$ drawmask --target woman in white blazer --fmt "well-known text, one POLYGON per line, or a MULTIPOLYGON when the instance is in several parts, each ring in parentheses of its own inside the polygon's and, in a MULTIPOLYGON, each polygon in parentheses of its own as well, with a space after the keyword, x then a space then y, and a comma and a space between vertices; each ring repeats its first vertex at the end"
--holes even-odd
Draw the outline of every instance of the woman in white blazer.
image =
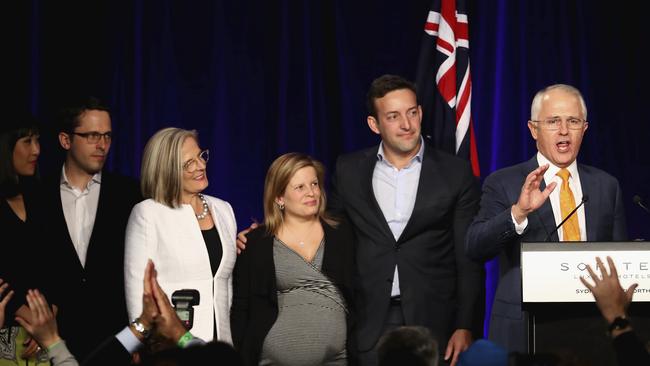
MULTIPOLYGON (((200 304, 194 307, 192 334, 207 341, 214 339, 232 343, 229 321, 229 311, 232 300, 232 280, 231 275, 236 259, 236 224, 232 208, 227 202, 201 193, 208 185, 206 170, 208 151, 199 149, 197 132, 174 128, 166 128, 157 132, 148 142, 145 148, 141 171, 141 188, 145 200, 133 208, 127 226, 125 246, 125 287, 128 313, 131 320, 141 314, 144 270, 149 257, 156 263, 159 283, 168 296, 181 289, 197 289, 200 295, 200 304)), ((142 324, 146 329, 150 324, 142 324)))

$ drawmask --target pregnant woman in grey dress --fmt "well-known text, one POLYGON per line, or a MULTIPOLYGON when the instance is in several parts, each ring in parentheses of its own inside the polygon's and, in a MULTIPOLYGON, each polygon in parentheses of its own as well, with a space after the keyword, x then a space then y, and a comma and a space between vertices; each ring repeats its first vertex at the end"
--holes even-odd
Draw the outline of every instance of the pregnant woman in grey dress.
POLYGON ((352 326, 352 286, 354 268, 353 233, 345 223, 328 217, 325 213, 325 192, 320 187, 324 174, 323 165, 304 154, 290 153, 277 158, 270 167, 265 180, 264 204, 265 224, 247 234, 247 247, 238 258, 233 275, 233 301, 231 311, 231 329, 234 343, 246 365, 347 365, 352 356, 349 333, 352 326))

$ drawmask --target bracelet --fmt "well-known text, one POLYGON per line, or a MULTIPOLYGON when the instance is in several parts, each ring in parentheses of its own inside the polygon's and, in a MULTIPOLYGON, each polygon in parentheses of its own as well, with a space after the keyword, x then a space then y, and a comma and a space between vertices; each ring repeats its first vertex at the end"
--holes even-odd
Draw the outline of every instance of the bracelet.
POLYGON ((630 326, 630 320, 624 315, 622 316, 617 316, 613 321, 608 327, 608 332, 610 335, 613 331, 617 330, 621 330, 629 326, 630 326))
POLYGON ((181 348, 185 348, 185 347, 189 341, 191 341, 195 337, 188 331, 182 335, 179 339, 177 343, 177 345, 181 348))
POLYGON ((63 341, 61 340, 59 340, 47 347, 47 351, 49 352, 53 350, 56 347, 60 345, 63 341))

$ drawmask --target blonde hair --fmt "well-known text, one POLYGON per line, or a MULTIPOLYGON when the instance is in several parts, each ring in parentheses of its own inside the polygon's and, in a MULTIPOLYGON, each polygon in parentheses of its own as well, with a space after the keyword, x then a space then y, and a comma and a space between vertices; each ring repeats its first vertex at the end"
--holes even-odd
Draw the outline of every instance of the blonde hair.
POLYGON ((276 234, 283 223, 283 218, 284 212, 279 207, 276 202, 276 198, 283 195, 291 179, 297 171, 305 167, 312 167, 315 169, 319 185, 321 186, 320 193, 319 206, 317 216, 332 226, 336 226, 338 222, 325 213, 326 205, 326 194, 323 185, 324 181, 325 169, 322 163, 305 154, 299 153, 288 153, 276 158, 269 168, 265 179, 264 196, 264 221, 266 229, 269 234, 276 234))
POLYGON ((151 198, 155 201, 166 205, 173 208, 181 206, 182 182, 183 171, 182 164, 182 146, 187 138, 193 138, 198 142, 198 135, 196 131, 170 127, 158 131, 150 138, 145 147, 143 155, 141 170, 141 189, 144 199, 151 198))
POLYGON ((531 115, 530 119, 534 121, 539 118, 539 112, 541 108, 542 101, 544 96, 549 92, 556 89, 559 89, 578 98, 583 116, 586 121, 587 117, 587 110, 585 102, 583 97, 580 91, 576 88, 570 85, 564 84, 554 84, 543 89, 537 92, 532 101, 531 106, 531 115))

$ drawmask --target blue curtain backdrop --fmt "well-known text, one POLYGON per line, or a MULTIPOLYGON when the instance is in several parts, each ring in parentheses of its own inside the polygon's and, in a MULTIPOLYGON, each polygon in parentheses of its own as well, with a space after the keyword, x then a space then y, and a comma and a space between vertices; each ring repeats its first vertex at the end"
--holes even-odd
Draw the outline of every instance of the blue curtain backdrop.
MULTIPOLYGON (((370 80, 383 73, 396 73, 414 80, 429 1, 321 1, 299 0, 271 1, 23 1, 15 0, 3 5, 2 19, 5 66, 4 100, 8 107, 28 108, 48 125, 52 111, 69 97, 91 93, 105 99, 113 109, 114 140, 108 164, 111 169, 137 178, 143 147, 149 137, 161 127, 175 126, 199 130, 202 146, 211 149, 208 193, 232 202, 240 229, 248 226, 252 218, 262 219, 261 198, 265 172, 272 159, 287 151, 308 152, 331 168, 339 154, 376 144, 379 139, 366 127, 364 97, 370 80)), ((644 47, 650 33, 634 2, 620 2, 614 7, 604 2, 555 0, 543 1, 498 0, 469 2, 470 47, 473 83, 472 106, 482 174, 531 158, 536 150, 526 126, 532 97, 539 88, 558 82, 573 84, 583 91, 589 110, 589 124, 579 161, 602 168, 618 178, 624 189, 630 238, 650 238, 650 216, 631 203, 635 193, 650 201, 650 168, 647 87, 650 81, 644 47)), ((60 169, 61 155, 52 136, 43 136, 42 170, 60 169)), ((492 277, 488 278, 488 294, 494 286, 492 277)))

